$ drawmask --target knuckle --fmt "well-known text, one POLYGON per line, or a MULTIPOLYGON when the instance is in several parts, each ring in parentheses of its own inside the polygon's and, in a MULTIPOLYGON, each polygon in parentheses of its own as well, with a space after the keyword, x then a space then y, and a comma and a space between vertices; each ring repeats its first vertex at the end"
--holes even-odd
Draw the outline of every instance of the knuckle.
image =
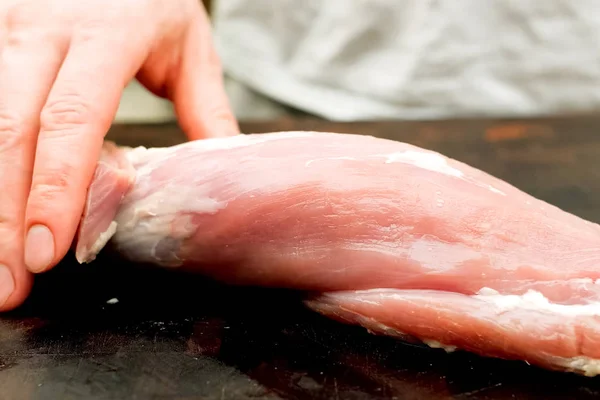
MULTIPOLYGON (((116 38, 123 40, 127 30, 118 28, 127 26, 132 21, 131 17, 136 14, 131 15, 126 12, 127 4, 116 4, 112 7, 103 7, 94 15, 90 14, 75 23, 73 33, 73 40, 81 43, 94 42, 101 40, 104 44, 108 41, 110 44, 116 38)), ((122 3, 131 3, 129 1, 122 3)))
POLYGON ((38 4, 34 1, 16 2, 19 3, 9 6, 7 10, 2 10, 4 18, 0 15, 5 31, 4 44, 5 48, 18 47, 25 45, 38 45, 47 41, 53 41, 56 39, 65 39, 64 20, 64 14, 58 14, 56 19, 48 20, 42 20, 49 12, 47 8, 50 4, 38 4))
POLYGON ((32 180, 32 184, 29 198, 34 207, 37 204, 47 206, 48 203, 52 203, 63 198, 66 195, 71 192, 73 187, 75 186, 74 175, 76 168, 68 163, 63 162, 59 167, 51 168, 47 168, 35 174, 32 180))
POLYGON ((106 22, 101 19, 89 19, 82 23, 78 26, 75 34, 78 41, 85 43, 92 42, 104 37, 106 34, 110 34, 111 30, 107 29, 106 22))
POLYGON ((32 23, 33 18, 35 9, 32 4, 28 4, 27 2, 23 4, 16 4, 8 8, 5 15, 5 24, 9 31, 22 28, 26 26, 29 27, 32 23))
POLYGON ((15 223, 15 218, 10 216, 10 215, 4 213, 0 213, 0 239, 2 239, 6 237, 10 234, 12 234, 16 224, 15 223))
POLYGON ((11 30, 6 34, 5 43, 6 44, 4 44, 6 48, 13 48, 11 47, 17 48, 23 45, 26 41, 27 35, 21 30, 11 30))
POLYGON ((53 44, 59 44, 64 45, 64 34, 59 28, 55 27, 43 26, 32 30, 30 27, 21 27, 10 29, 6 34, 4 40, 4 50, 29 48, 34 47, 40 47, 40 43, 47 42, 53 42, 53 44))
POLYGON ((23 120, 7 112, 2 112, 0 109, 0 155, 23 147, 25 138, 24 137, 25 124, 23 120))
POLYGON ((215 126, 224 131, 223 133, 232 134, 239 133, 239 127, 236 120, 235 116, 229 107, 222 105, 222 106, 211 109, 210 117, 216 122, 215 126))
POLYGON ((87 124, 91 116, 91 105, 83 99, 82 95, 76 94, 58 96, 58 99, 50 100, 43 109, 40 115, 40 122, 41 130, 45 132, 67 131, 72 128, 76 128, 81 126, 87 124))
POLYGON ((5 262, 8 255, 13 252, 15 248, 15 244, 22 240, 23 231, 17 220, 6 215, 0 215, 0 258, 4 258, 0 262, 4 261, 5 262))
POLYGON ((220 121, 229 123, 237 121, 233 113, 229 107, 225 106, 221 106, 213 110, 213 114, 214 118, 220 121))

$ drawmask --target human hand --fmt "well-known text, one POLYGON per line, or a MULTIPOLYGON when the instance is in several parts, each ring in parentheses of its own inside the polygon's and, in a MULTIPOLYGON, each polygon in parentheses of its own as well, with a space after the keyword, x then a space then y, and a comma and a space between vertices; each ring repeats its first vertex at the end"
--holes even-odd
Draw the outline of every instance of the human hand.
POLYGON ((124 87, 134 76, 152 92, 172 100, 181 126, 190 139, 238 134, 238 128, 224 92, 219 61, 212 45, 208 18, 199 0, 3 0, 0 4, 0 174, 3 190, 0 197, 0 312, 20 305, 30 291, 32 277, 30 272, 41 272, 53 267, 68 252, 81 216, 88 185, 93 175, 105 135, 116 113, 124 87))

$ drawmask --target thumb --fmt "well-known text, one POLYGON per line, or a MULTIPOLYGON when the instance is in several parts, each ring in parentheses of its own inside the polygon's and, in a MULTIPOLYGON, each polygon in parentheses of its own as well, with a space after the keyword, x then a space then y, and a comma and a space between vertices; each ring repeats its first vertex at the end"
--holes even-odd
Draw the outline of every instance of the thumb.
POLYGON ((209 19, 202 7, 198 7, 198 17, 193 19, 182 44, 182 54, 177 74, 171 88, 172 98, 180 125, 190 140, 218 137, 233 136, 240 133, 239 127, 225 91, 221 63, 213 45, 209 19))

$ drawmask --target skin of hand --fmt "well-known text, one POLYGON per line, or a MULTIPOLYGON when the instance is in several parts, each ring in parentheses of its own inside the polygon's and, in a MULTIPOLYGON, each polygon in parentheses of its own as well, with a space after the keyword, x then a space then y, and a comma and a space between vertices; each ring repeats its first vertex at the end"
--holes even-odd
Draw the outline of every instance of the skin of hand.
POLYGON ((0 217, 0 311, 12 310, 23 302, 31 290, 33 273, 46 271, 56 265, 66 254, 74 237, 83 208, 87 187, 93 176, 104 138, 116 114, 124 87, 135 77, 153 93, 172 100, 180 126, 191 140, 239 134, 239 129, 224 91, 221 66, 212 43, 209 20, 200 0, 1 0, 0 5, 0 175, 2 182, 0 217))

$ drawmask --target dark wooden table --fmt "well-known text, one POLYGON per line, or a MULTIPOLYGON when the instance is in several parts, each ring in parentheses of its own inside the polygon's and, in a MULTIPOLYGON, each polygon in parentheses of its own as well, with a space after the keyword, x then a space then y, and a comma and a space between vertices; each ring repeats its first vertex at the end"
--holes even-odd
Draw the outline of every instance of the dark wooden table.
MULTIPOLYGON (((451 355, 369 335, 360 328, 338 325, 302 308, 296 294, 274 290, 229 288, 192 276, 127 264, 106 254, 89 266, 76 265, 71 255, 55 270, 38 278, 30 300, 17 311, 0 319, 0 399, 371 399, 591 399, 600 397, 600 380, 548 372, 516 362, 506 362, 457 353, 451 355), (113 298, 120 300, 115 305, 106 302, 113 298)), ((412 143, 442 152, 495 175, 536 196, 590 220, 600 220, 600 118, 582 117, 515 121, 466 120, 429 123, 395 122, 339 124, 314 120, 243 124, 245 133, 285 130, 318 130, 368 134, 412 143)), ((167 146, 185 139, 175 126, 114 126, 108 137, 124 145, 167 146)))

